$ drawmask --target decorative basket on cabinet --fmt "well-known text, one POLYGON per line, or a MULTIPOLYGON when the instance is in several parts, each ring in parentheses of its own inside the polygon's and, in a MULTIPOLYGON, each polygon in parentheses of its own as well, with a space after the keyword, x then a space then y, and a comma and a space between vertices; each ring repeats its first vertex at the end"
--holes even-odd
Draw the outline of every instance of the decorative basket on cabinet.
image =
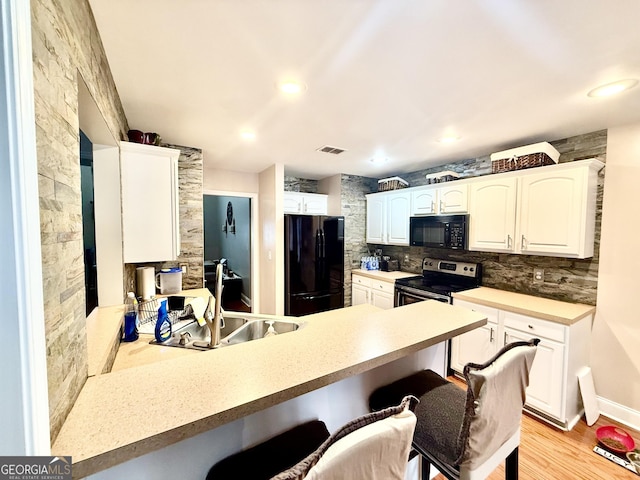
POLYGON ((518 170, 535 167, 554 164, 558 162, 560 154, 553 146, 546 142, 537 143, 491 154, 492 168, 492 173, 499 173, 518 170))

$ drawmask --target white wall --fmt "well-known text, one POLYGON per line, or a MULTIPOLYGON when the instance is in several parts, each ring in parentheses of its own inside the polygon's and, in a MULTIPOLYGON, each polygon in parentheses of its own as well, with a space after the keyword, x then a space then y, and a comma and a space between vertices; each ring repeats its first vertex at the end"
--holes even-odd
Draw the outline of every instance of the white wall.
POLYGON ((341 178, 342 174, 339 174, 319 180, 318 185, 318 189, 319 193, 323 193, 328 195, 328 200, 327 211, 328 215, 338 216, 342 215, 342 200, 341 196, 342 192, 341 178))
POLYGON ((598 280, 597 305, 592 337, 591 362, 596 392, 601 401, 600 406, 603 413, 631 424, 640 425, 640 317, 638 313, 638 295, 640 291, 640 281, 638 275, 640 271, 640 228, 638 224, 638 189, 640 185, 640 123, 628 126, 609 129, 608 135, 598 280))
POLYGON ((259 176, 259 182, 260 228, 259 232, 260 240, 259 252, 260 258, 260 313, 284 315, 284 224, 283 205, 284 183, 284 167, 280 163, 261 172, 259 176))
POLYGON ((203 174, 203 189, 205 190, 230 192, 259 193, 259 174, 208 168, 205 163, 203 174))

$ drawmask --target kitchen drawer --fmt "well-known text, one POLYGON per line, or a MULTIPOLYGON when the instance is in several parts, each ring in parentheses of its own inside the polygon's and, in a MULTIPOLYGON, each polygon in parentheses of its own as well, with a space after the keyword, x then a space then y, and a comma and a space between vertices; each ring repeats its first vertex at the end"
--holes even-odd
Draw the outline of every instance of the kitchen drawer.
POLYGON ((532 337, 539 337, 553 340, 564 343, 565 337, 566 327, 563 325, 535 318, 510 312, 504 312, 504 326, 522 332, 526 333, 532 337))
POLYGON ((375 280, 374 279, 371 283, 371 289, 374 291, 379 291, 386 292, 392 294, 394 293, 394 283, 390 282, 375 280))
POLYGON ((373 280, 367 277, 362 276, 354 274, 352 276, 352 283, 355 284, 370 288, 372 286, 373 280))

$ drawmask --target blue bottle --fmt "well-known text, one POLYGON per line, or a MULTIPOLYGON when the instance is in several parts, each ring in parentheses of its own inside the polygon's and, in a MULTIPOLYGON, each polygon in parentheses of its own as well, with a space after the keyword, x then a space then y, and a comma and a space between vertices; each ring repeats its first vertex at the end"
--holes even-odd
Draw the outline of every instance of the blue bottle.
POLYGON ((131 342, 138 339, 138 332, 137 328, 138 324, 138 316, 137 301, 133 292, 128 292, 125 304, 124 327, 123 338, 122 340, 126 342, 131 342))
POLYGON ((172 325, 167 312, 167 300, 163 300, 160 305, 158 312, 158 319, 156 323, 155 330, 155 338, 158 343, 162 343, 170 338, 172 333, 172 325))

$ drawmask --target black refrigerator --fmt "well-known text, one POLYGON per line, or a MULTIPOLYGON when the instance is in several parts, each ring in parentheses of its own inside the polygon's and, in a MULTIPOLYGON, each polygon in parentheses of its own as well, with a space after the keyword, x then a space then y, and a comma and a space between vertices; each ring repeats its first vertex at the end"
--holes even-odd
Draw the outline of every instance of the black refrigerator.
POLYGON ((285 315, 298 316, 344 307, 344 216, 285 215, 285 315))

